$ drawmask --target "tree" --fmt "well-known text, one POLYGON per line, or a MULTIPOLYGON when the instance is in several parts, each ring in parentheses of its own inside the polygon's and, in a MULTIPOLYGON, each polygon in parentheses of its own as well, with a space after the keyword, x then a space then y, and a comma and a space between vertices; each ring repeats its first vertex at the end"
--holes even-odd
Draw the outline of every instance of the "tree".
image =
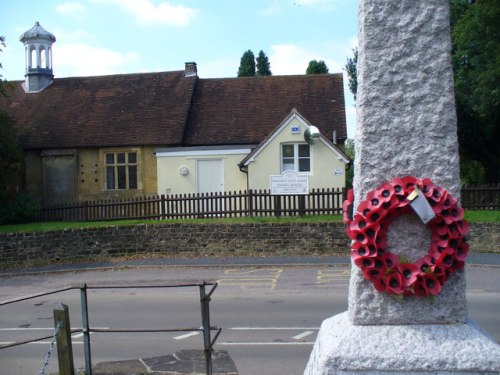
POLYGON ((256 60, 257 74, 257 76, 271 76, 272 74, 270 68, 270 64, 267 55, 261 50, 256 60))
POLYGON ((308 68, 307 66, 306 74, 326 74, 329 72, 328 68, 326 64, 323 60, 318 61, 316 60, 311 60, 309 63, 308 68))
MULTIPOLYGON (((3 76, 0 72, 0 95, 6 96, 5 88, 5 85, 3 80, 2 79, 3 76)), ((4 36, 0 36, 0 52, 3 52, 3 48, 7 47, 6 46, 5 42, 5 38, 4 36)), ((0 63, 0 70, 4 69, 3 68, 3 66, 1 62, 0 63)))
POLYGON ((239 77, 251 77, 256 75, 255 66, 255 58, 254 54, 251 50, 247 50, 249 51, 244 52, 243 56, 241 57, 240 64, 237 75, 239 77))
MULTIPOLYGON (((500 150, 497 143, 500 136, 500 2, 484 0, 471 1, 465 0, 450 0, 452 39, 452 60, 454 72, 460 154, 461 158, 469 167, 461 165, 463 172, 475 165, 478 168, 484 167, 486 174, 486 179, 490 182, 498 182, 500 178, 500 150)), ((482 176, 482 172, 468 175, 482 176)))
MULTIPOLYGON (((38 206, 32 198, 24 192, 20 192, 20 185, 21 175, 24 169, 24 155, 19 145, 17 134, 15 128, 14 120, 4 111, 0 109, 0 224, 11 224, 29 221, 38 212, 38 206)), ((0 73, 0 96, 7 96, 7 91, 8 86, 7 82, 1 79, 2 75, 0 73)), ((5 38, 0 36, 0 47, 5 47, 5 38)), ((3 48, 0 48, 1 53, 3 48)))
POLYGON ((351 162, 348 165, 346 169, 346 188, 352 188, 353 179, 354 175, 354 168, 355 148, 355 144, 353 139, 348 138, 345 143, 345 151, 346 155, 350 158, 351 162))
POLYGON ((347 73, 349 82, 348 85, 350 90, 354 97, 354 100, 356 100, 357 88, 357 67, 358 53, 358 49, 356 48, 354 49, 353 50, 353 58, 348 58, 347 61, 345 68, 347 73))

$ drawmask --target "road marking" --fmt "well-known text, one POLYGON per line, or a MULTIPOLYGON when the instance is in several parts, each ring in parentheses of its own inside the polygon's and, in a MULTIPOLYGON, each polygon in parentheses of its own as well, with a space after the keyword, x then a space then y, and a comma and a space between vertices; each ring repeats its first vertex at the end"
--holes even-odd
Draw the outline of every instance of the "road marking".
POLYGON ((314 342, 217 342, 216 345, 233 346, 288 346, 309 345, 314 345, 314 342))
POLYGON ((297 335, 292 337, 292 339, 299 340, 303 339, 303 338, 308 336, 314 333, 315 332, 311 331, 307 330, 309 331, 305 331, 297 335))
POLYGON ((350 275, 350 269, 330 269, 326 270, 319 270, 317 274, 316 281, 318 285, 325 286, 347 286, 349 281, 350 275))
MULTIPOLYGON (((43 330, 54 331, 55 327, 17 327, 15 328, 0 328, 0 331, 28 331, 43 330)), ((95 329, 108 330, 111 328, 109 327, 93 327, 90 329, 95 329)), ((75 329, 82 330, 82 328, 72 328, 75 329)))
MULTIPOLYGON (((37 342, 32 342, 26 343, 27 345, 38 344, 49 345, 52 343, 49 341, 35 341, 37 342)), ((0 346, 6 345, 10 345, 16 343, 14 342, 0 342, 0 346)), ((72 344, 83 344, 83 342, 76 341, 72 341, 72 344)))
POLYGON ((249 270, 235 269, 229 269, 224 272, 224 276, 216 282, 221 286, 232 286, 247 290, 249 289, 254 290, 271 289, 271 290, 275 288, 282 273, 284 269, 278 268, 272 268, 268 269, 253 269, 249 270))
POLYGON ((230 327, 226 329, 233 330, 296 330, 300 331, 313 330, 318 330, 321 328, 317 327, 230 327))
POLYGON ((191 332, 178 336, 173 337, 173 339, 178 340, 186 339, 187 338, 198 335, 201 333, 199 332, 191 332))

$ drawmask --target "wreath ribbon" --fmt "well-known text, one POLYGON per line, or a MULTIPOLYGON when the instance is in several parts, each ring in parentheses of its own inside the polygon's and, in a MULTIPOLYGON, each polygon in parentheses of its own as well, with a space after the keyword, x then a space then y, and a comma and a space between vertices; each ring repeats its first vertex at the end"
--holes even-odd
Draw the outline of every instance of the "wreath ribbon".
POLYGON ((459 205, 456 199, 443 188, 434 184, 429 178, 419 179, 412 176, 406 176, 401 178, 395 178, 390 182, 385 182, 374 190, 368 193, 366 199, 360 202, 355 213, 353 210, 354 195, 352 189, 348 191, 347 198, 343 204, 343 220, 346 224, 346 233, 352 241, 351 250, 351 257, 354 262, 363 272, 364 278, 372 282, 376 290, 398 296, 435 296, 439 294, 443 285, 451 274, 464 267, 464 261, 467 256, 469 247, 465 237, 469 229, 469 224, 463 218, 464 211, 459 205), (412 213, 409 196, 418 188, 432 208, 435 218, 426 224, 431 232, 431 243, 426 255, 414 263, 402 256, 398 256, 391 252, 386 238, 391 223, 397 218, 412 213))

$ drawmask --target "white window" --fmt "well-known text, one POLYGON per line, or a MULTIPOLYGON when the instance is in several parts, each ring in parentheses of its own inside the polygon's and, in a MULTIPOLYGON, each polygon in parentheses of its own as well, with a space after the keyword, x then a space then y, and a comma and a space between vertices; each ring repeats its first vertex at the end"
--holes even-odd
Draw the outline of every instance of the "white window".
POLYGON ((310 144, 305 144, 291 143, 289 144, 281 144, 281 173, 287 170, 298 172, 311 172, 311 165, 310 144))

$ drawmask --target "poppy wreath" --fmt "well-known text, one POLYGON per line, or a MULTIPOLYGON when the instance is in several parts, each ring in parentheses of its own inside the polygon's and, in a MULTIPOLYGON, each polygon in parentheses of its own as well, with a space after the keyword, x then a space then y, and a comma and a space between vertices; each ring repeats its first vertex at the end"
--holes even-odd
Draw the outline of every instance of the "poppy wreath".
POLYGON ((358 204, 357 212, 353 212, 353 190, 349 190, 347 200, 343 203, 344 219, 347 234, 352 241, 351 257, 354 262, 363 272, 364 278, 372 282, 377 291, 403 297, 410 296, 432 297, 439 294, 442 286, 452 273, 463 268, 469 247, 465 237, 470 226, 463 218, 464 211, 459 205, 456 199, 444 189, 436 185, 428 178, 420 179, 410 176, 395 178, 390 182, 386 182, 367 194, 367 198, 358 204), (403 257, 399 257, 388 250, 387 235, 391 223, 397 218, 412 212, 410 202, 407 198, 417 186, 432 208, 436 217, 427 224, 431 232, 431 243, 428 252, 425 256, 413 263, 403 257))

